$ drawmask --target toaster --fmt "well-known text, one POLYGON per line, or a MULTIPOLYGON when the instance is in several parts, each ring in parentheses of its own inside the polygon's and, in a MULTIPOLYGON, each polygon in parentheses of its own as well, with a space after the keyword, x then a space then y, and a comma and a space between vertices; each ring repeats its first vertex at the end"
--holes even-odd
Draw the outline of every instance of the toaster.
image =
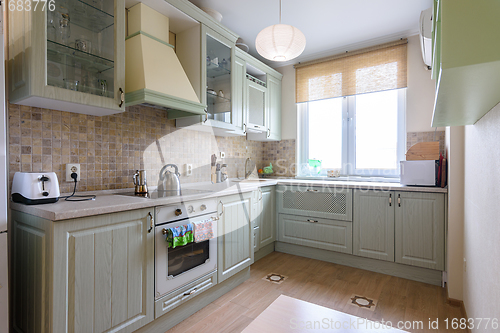
POLYGON ((40 204, 53 203, 57 202, 60 196, 60 190, 57 175, 53 172, 15 172, 12 185, 12 201, 29 205, 40 204))

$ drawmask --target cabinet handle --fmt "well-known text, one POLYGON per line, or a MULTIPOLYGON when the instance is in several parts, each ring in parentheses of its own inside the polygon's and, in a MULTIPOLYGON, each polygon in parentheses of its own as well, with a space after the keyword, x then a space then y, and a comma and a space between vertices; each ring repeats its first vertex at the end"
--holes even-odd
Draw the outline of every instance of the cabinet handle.
POLYGON ((246 132, 247 126, 245 122, 243 125, 244 130, 243 128, 243 133, 246 134, 246 132))
POLYGON ((124 92, 122 88, 120 86, 119 90, 120 94, 120 102, 119 107, 123 107, 122 106, 125 100, 124 92))
POLYGON ((392 206, 392 194, 390 194, 389 199, 389 206, 392 206))
POLYGON ((401 207, 401 201, 400 194, 398 194, 398 206, 401 207))
POLYGON ((308 219, 307 222, 313 223, 317 223, 319 221, 317 220, 308 219))
POLYGON ((271 134, 270 128, 268 128, 267 131, 268 132, 267 137, 270 137, 270 132, 271 134))
POLYGON ((162 234, 165 235, 167 235, 167 231, 168 233, 167 229, 163 228, 162 230, 162 234))
POLYGON ((310 192, 318 192, 318 190, 314 189, 308 189, 305 191, 310 192))
POLYGON ((222 202, 223 201, 219 201, 219 203, 221 206, 222 207, 221 212, 219 215, 219 217, 223 215, 224 211, 224 206, 222 202))
POLYGON ((154 225, 154 219, 152 214, 150 213, 152 212, 148 212, 148 216, 150 217, 150 225, 148 229, 148 233, 151 233, 152 229, 153 231, 154 225))
POLYGON ((205 113, 205 120, 202 122, 206 123, 207 122, 209 118, 208 117, 208 109, 206 108, 204 109, 205 113))
POLYGON ((260 196, 259 200, 260 202, 263 198, 263 194, 260 188, 259 189, 260 196))
POLYGON ((189 296, 195 293, 196 291, 197 293, 197 289, 196 288, 190 291, 190 292, 182 294, 185 296, 189 296))

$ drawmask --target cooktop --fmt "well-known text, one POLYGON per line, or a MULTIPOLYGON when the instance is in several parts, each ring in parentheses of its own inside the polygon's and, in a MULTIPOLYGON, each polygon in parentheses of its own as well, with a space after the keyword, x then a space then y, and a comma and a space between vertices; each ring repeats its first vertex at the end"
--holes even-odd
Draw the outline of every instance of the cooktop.
POLYGON ((120 195, 140 197, 152 199, 164 198, 166 197, 181 196, 199 194, 207 193, 211 193, 213 191, 208 190, 190 189, 182 189, 179 191, 152 191, 144 195, 137 195, 133 192, 124 192, 116 193, 114 194, 120 195))

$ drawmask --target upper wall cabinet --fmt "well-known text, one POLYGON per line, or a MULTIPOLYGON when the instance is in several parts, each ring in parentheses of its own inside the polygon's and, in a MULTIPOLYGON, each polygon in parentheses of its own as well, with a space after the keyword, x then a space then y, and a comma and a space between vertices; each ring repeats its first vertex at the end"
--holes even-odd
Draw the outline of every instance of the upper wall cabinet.
POLYGON ((500 40, 497 35, 500 30, 500 2, 496 0, 482 0, 478 1, 462 0, 435 0, 433 19, 433 77, 436 81, 436 98, 432 123, 432 127, 447 126, 456 126, 474 124, 500 101, 500 40))
MULTIPOLYGON (((235 76, 241 75, 241 63, 236 63, 234 51, 235 45, 235 39, 231 39, 202 24, 200 37, 198 41, 201 46, 201 64, 199 67, 201 70, 199 93, 200 101, 207 105, 206 114, 201 116, 184 117, 182 114, 176 120, 176 127, 188 127, 195 130, 213 132, 217 135, 224 136, 228 136, 243 135, 241 116, 241 111, 238 107, 234 108, 233 96, 237 94, 235 102, 237 102, 239 94, 235 89, 235 76)), ((181 63, 186 60, 179 55, 181 63)), ((185 52, 189 52, 187 48, 185 52)))
POLYGON ((277 141, 281 140, 281 85, 282 75, 278 72, 237 48, 236 55, 246 62, 246 72, 244 85, 245 89, 244 96, 244 112, 243 117, 244 125, 244 129, 248 139, 256 141, 277 141))
POLYGON ((95 115, 107 115, 124 111, 125 48, 125 0, 103 1, 94 1, 66 0, 53 3, 31 3, 31 10, 8 10, 8 85, 9 99, 10 103, 95 115))

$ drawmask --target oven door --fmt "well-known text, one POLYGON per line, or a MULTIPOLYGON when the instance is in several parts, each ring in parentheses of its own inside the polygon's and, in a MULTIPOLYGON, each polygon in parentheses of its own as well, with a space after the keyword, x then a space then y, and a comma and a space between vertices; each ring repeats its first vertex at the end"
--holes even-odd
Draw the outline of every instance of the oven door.
POLYGON ((155 296, 158 298, 196 279, 216 270, 217 266, 217 226, 216 213, 196 217, 175 222, 162 224, 155 227, 155 296), (212 239, 198 243, 193 242, 182 246, 178 246, 172 249, 168 247, 163 230, 168 228, 175 227, 189 223, 206 220, 212 219, 214 236, 212 239))

